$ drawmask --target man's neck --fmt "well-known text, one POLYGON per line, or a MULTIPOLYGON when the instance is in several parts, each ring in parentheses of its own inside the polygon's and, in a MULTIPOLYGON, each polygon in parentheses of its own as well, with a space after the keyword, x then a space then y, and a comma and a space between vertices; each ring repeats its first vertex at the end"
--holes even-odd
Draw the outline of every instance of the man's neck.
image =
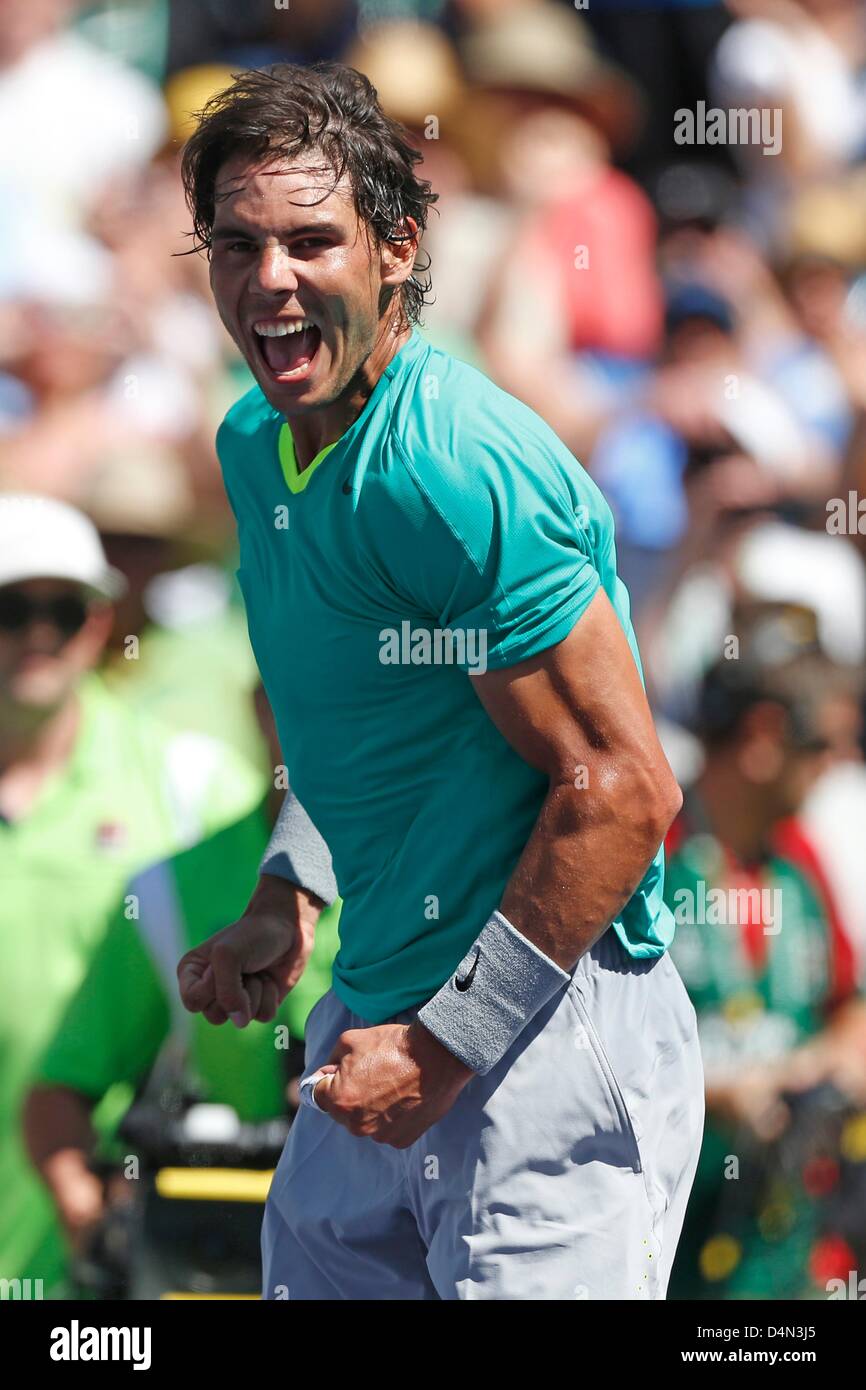
POLYGON ((391 323, 379 337, 372 351, 355 376, 343 396, 323 409, 306 415, 288 418, 298 472, 303 472, 325 447, 338 441, 363 410, 383 372, 411 335, 411 325, 391 323))
POLYGON ((9 819, 17 819, 26 813, 45 781, 67 764, 74 748, 80 725, 81 712, 78 698, 74 695, 57 708, 37 711, 0 707, 0 814, 9 819))

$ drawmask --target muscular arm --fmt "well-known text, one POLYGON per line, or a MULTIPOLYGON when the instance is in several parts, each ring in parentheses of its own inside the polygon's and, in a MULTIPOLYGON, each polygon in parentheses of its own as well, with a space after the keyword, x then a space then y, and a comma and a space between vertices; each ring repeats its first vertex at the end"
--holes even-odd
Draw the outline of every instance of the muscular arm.
MULTIPOLYGON (((603 591, 598 591, 566 639, 539 655, 511 667, 472 678, 485 710, 519 755, 548 776, 549 788, 531 835, 507 885, 500 911, 514 930, 563 971, 568 971, 619 914, 641 881, 681 803, 681 795, 658 742, 635 661, 615 613, 603 591)), ((458 994, 468 1012, 484 1019, 479 1045, 477 1028, 469 1045, 447 1002, 436 1010, 443 993, 452 999, 449 982, 408 1027, 387 1024, 343 1034, 334 1050, 326 1074, 314 1084, 314 1102, 351 1131, 403 1149, 448 1111, 475 1068, 466 1058, 480 1051, 484 1063, 494 1032, 507 1038, 521 1005, 502 998, 503 1028, 499 1029, 496 967, 482 989, 483 1004, 478 1014, 478 991, 458 994)))
POLYGON ((517 665, 472 678, 477 693, 491 719, 522 758, 548 776, 549 788, 533 832, 506 888, 500 910, 516 928, 562 968, 569 970, 619 913, 643 878, 683 800, 658 740, 640 677, 624 632, 605 593, 600 589, 566 639, 540 655, 517 665))

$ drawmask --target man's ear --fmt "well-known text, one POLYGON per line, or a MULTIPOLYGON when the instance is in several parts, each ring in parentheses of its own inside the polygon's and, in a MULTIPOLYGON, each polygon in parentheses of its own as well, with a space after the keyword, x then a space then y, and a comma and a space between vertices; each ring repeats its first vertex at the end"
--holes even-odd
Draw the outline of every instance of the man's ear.
POLYGON ((394 228, 394 239, 382 242, 380 249, 383 286, 400 286, 411 276, 418 250, 418 225, 412 217, 406 217, 394 228))

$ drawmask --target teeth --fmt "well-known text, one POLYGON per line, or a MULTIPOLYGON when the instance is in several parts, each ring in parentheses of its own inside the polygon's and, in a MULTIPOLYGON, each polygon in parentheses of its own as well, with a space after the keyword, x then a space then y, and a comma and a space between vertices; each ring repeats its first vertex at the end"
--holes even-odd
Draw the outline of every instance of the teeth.
POLYGON ((297 321, 284 320, 280 321, 264 321, 253 325, 255 332, 260 336, 276 337, 285 336, 303 331, 314 327, 312 320, 305 319, 297 321))

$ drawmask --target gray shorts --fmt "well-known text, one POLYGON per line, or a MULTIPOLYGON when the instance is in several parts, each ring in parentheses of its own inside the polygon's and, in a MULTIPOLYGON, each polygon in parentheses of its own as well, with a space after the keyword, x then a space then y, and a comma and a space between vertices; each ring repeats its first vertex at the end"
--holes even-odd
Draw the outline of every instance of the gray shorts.
MULTIPOLYGON (((451 1110, 408 1149, 398 1150, 353 1135, 324 1114, 303 1106, 296 1117, 270 1189, 262 1230, 264 1299, 471 1299, 475 1300, 664 1299, 699 1154, 704 1116, 703 1077, 694 1010, 669 953, 649 962, 631 959, 610 928, 575 968, 570 985, 539 1012, 492 1071, 467 1083, 451 1110)), ((368 1026, 330 991, 315 1006, 307 1025, 306 1074, 326 1063, 341 1032, 368 1026)), ((410 1022, 415 1009, 397 1015, 393 1022, 410 1022)))

